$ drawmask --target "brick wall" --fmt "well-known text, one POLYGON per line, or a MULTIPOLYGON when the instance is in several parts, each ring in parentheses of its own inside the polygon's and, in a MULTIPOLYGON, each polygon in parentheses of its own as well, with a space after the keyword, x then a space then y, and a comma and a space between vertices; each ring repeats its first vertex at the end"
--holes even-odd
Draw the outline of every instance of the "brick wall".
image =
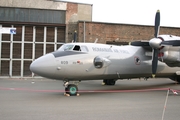
MULTIPOLYGON (((124 42, 130 42, 136 40, 148 40, 154 37, 154 27, 152 26, 135 25, 123 24, 104 23, 96 22, 85 22, 85 34, 86 42, 94 42, 96 38, 98 38, 98 42, 101 43, 106 43, 107 41, 124 42)), ((168 34, 180 36, 180 28, 166 27, 161 27, 160 30, 160 34, 168 34)), ((84 40, 84 23, 83 21, 79 21, 78 26, 78 40, 79 42, 83 42, 84 40)))

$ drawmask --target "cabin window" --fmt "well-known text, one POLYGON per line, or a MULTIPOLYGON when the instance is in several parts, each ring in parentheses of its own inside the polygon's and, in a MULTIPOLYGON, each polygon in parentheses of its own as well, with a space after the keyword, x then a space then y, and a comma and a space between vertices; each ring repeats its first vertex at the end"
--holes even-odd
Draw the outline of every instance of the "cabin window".
POLYGON ((88 52, 89 51, 87 47, 88 46, 81 46, 81 51, 84 52, 88 52))

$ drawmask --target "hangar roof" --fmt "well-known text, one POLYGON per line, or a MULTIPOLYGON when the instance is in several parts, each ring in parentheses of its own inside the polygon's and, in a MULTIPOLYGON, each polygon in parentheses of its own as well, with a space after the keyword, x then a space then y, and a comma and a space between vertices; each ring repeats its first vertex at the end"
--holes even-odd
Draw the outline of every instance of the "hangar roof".
POLYGON ((63 2, 72 3, 83 4, 88 5, 92 5, 94 4, 84 3, 74 2, 70 1, 60 0, 52 0, 50 1, 59 2, 63 2))

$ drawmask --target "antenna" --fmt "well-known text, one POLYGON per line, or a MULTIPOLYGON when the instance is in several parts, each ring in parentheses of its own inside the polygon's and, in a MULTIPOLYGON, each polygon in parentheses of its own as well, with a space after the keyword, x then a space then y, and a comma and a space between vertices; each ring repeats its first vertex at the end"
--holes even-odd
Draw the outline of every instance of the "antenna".
POLYGON ((98 39, 99 38, 96 38, 94 43, 97 43, 98 39))

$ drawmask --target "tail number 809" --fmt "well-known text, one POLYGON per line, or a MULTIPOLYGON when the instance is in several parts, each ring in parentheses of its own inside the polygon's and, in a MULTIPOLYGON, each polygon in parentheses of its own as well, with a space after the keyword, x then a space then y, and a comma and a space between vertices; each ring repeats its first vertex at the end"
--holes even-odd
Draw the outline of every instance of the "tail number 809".
POLYGON ((68 64, 68 61, 61 61, 61 64, 68 64))

